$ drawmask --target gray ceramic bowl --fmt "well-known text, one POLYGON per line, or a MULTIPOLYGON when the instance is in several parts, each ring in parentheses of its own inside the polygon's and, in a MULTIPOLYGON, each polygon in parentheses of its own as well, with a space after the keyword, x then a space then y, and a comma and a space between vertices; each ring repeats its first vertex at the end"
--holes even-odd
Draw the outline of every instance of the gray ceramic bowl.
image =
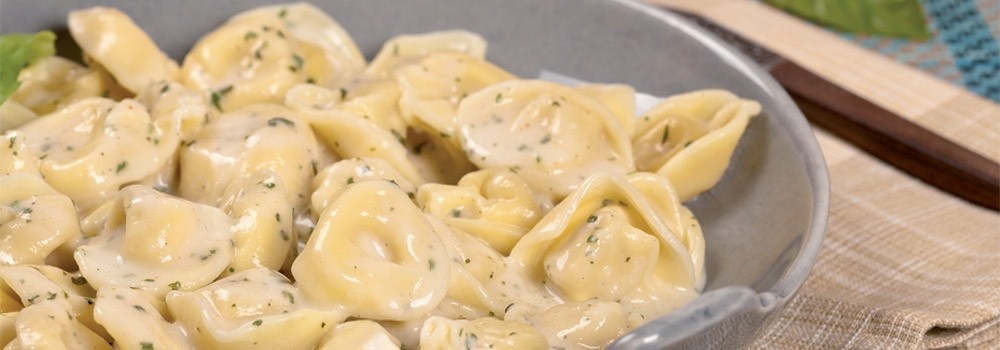
MULTIPOLYGON (((389 0, 347 1, 317 0, 318 4, 345 27, 370 59, 385 41, 396 34, 462 28, 482 34, 489 42, 488 59, 523 77, 535 77, 542 68, 590 81, 626 83, 650 94, 664 96, 695 89, 726 88, 741 96, 761 101, 764 113, 751 123, 722 182, 689 204, 703 225, 707 249, 707 292, 690 304, 618 340, 614 346, 621 349, 648 348, 710 348, 737 347, 746 343, 768 314, 781 307, 805 279, 818 254, 827 220, 829 193, 827 169, 810 128, 787 94, 760 67, 698 28, 676 16, 633 2, 592 0, 422 1, 395 1, 389 0)), ((165 51, 180 61, 191 45, 200 37, 237 12, 268 2, 264 0, 236 1, 177 0, 173 1, 86 0, 82 1, 32 0, 4 0, 0 14, 0 33, 64 28, 68 10, 98 5, 115 6, 130 14, 165 51)))

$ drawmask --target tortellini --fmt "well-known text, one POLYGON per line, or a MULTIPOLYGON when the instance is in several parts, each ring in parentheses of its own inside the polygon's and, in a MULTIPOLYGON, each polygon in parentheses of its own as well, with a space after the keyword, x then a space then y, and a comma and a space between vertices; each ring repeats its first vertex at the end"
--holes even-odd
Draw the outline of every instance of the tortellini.
POLYGON ((420 336, 421 349, 427 350, 470 349, 527 350, 532 349, 542 350, 549 349, 549 344, 543 335, 526 324, 516 321, 505 321, 493 318, 483 318, 472 320, 452 320, 440 317, 430 317, 424 324, 420 336))
POLYGON ((353 41, 339 25, 320 10, 306 3, 298 3, 257 8, 234 16, 225 24, 202 38, 185 58, 182 71, 182 80, 187 86, 210 92, 213 104, 221 111, 230 111, 254 103, 281 103, 287 90, 297 83, 311 82, 330 87, 339 87, 363 71, 364 60, 353 41))
POLYGON ((316 349, 321 350, 356 349, 363 350, 400 349, 401 342, 389 333, 380 325, 370 320, 348 321, 338 325, 332 330, 325 335, 320 344, 316 349))
POLYGON ((347 112, 360 116, 370 121, 380 128, 386 130, 403 143, 407 132, 407 126, 399 112, 398 103, 400 92, 396 82, 388 79, 358 78, 347 85, 335 90, 312 84, 300 84, 291 88, 285 96, 285 105, 296 111, 313 111, 334 110, 347 112))
POLYGON ((9 350, 30 349, 60 349, 83 350, 111 350, 112 348, 107 341, 82 324, 67 310, 71 309, 66 301, 56 299, 29 306, 17 313, 14 323, 16 337, 4 348, 9 350))
MULTIPOLYGON (((50 56, 38 60, 21 71, 18 76, 18 80, 21 84, 11 97, 11 101, 15 101, 24 107, 39 115, 45 115, 78 100, 90 97, 100 97, 104 92, 105 87, 97 72, 91 70, 65 58, 54 56, 50 56)), ((4 115, 4 124, 9 120, 4 115)))
POLYGON ((98 288, 110 285, 118 285, 138 288, 162 297, 172 290, 190 290, 209 284, 226 269, 234 255, 230 219, 221 209, 169 196, 139 184, 123 189, 115 200, 103 232, 77 249, 74 256, 83 274, 91 284, 98 288))
MULTIPOLYGON (((179 121, 180 145, 191 143, 201 128, 209 122, 211 116, 215 115, 214 111, 209 108, 204 96, 177 83, 158 82, 150 85, 136 97, 136 100, 146 106, 153 120, 173 119, 179 121)), ((166 192, 177 188, 179 179, 177 174, 179 158, 179 153, 175 151, 173 155, 159 171, 137 182, 141 184, 145 184, 166 192)), ((159 141, 154 139, 154 143, 159 141)))
POLYGON ((413 184, 402 175, 390 163, 378 158, 354 158, 342 160, 322 170, 313 180, 312 213, 317 217, 345 190, 352 184, 367 181, 388 181, 398 186, 412 199, 415 195, 416 189, 413 184))
POLYGON ((319 151, 315 137, 307 124, 297 117, 297 113, 277 105, 259 104, 245 107, 219 116, 201 129, 198 135, 182 147, 180 157, 181 170, 179 192, 182 197, 193 199, 198 202, 217 205, 227 185, 238 178, 247 177, 260 170, 274 171, 282 181, 286 190, 286 201, 293 203, 295 208, 301 212, 308 202, 307 194, 310 187, 310 180, 314 174, 319 151))
POLYGON ((173 158, 174 151, 181 141, 181 126, 189 116, 163 118, 153 121, 144 106, 132 100, 117 102, 102 98, 91 98, 79 101, 20 128, 24 141, 39 160, 39 168, 42 175, 53 188, 70 197, 81 210, 86 212, 95 208, 113 197, 122 186, 155 174, 173 158))
POLYGON ((403 116, 411 126, 427 134, 428 140, 447 152, 450 167, 455 168, 458 173, 468 173, 476 168, 469 162, 456 136, 456 110, 460 101, 468 95, 491 85, 514 78, 512 75, 482 59, 458 53, 435 53, 416 63, 397 69, 395 74, 402 93, 399 104, 403 116))
MULTIPOLYGON (((379 127, 388 131, 404 144, 408 126, 401 115, 398 104, 401 94, 398 84, 394 79, 360 78, 338 90, 342 101, 335 109, 346 111, 362 116, 371 121, 379 127)), ((338 99, 330 98, 329 100, 335 101, 338 99)))
POLYGON ((316 227, 305 248, 294 262, 292 272, 304 295, 311 301, 344 310, 351 316, 384 320, 405 320, 417 318, 433 310, 444 297, 449 279, 448 256, 445 246, 421 212, 398 186, 386 181, 365 181, 353 185, 340 194, 322 213, 316 227))
POLYGON ((503 278, 507 266, 503 256, 491 248, 484 242, 459 230, 451 229, 438 217, 427 214, 426 218, 446 248, 450 260, 447 265, 450 270, 450 277, 446 297, 431 314, 453 318, 463 318, 467 319, 501 315, 505 312, 504 298, 498 296, 488 288, 495 278, 498 281, 503 278))
POLYGON ((197 290, 173 292, 167 295, 166 303, 170 311, 191 337, 198 348, 222 349, 313 349, 324 334, 346 318, 343 313, 317 310, 302 305, 304 300, 298 291, 283 275, 265 268, 255 268, 229 276, 197 290))
POLYGON ((486 44, 484 39, 477 34, 461 30, 450 30, 411 35, 401 35, 387 41, 380 51, 368 66, 366 72, 371 75, 378 76, 390 75, 395 69, 436 52, 457 52, 481 59, 485 58, 486 44))
POLYGON ((511 249, 530 228, 534 226, 544 213, 528 184, 519 176, 505 169, 487 169, 465 175, 456 186, 429 184, 422 185, 417 194, 417 201, 424 210, 445 220, 448 224, 474 235, 489 243, 491 247, 504 254, 508 254, 511 249))
POLYGON ((560 298, 576 302, 592 299, 621 302, 629 312, 640 318, 655 317, 695 297, 699 289, 703 268, 702 252, 691 253, 691 249, 703 249, 700 228, 688 226, 681 219, 682 210, 668 182, 644 183, 651 174, 639 173, 626 177, 612 173, 600 173, 588 179, 576 192, 554 208, 516 245, 510 257, 532 280, 539 281, 560 298), (667 195, 671 205, 657 205, 652 202, 656 195, 667 195), (643 182, 644 193, 631 182, 643 182), (685 238, 698 241, 686 245, 685 238))
POLYGON ((115 339, 117 348, 122 349, 194 349, 189 343, 186 335, 180 326, 167 322, 162 315, 167 310, 164 301, 151 295, 129 287, 112 285, 101 288, 98 292, 94 307, 94 317, 111 335, 115 339))
POLYGON ((177 81, 179 69, 178 64, 163 53, 143 30, 124 13, 116 9, 110 8, 96 7, 71 12, 68 17, 68 23, 71 34, 84 53, 97 62, 113 76, 118 83, 133 93, 138 93, 151 83, 159 81, 177 81))
POLYGON ((0 132, 6 132, 12 130, 37 118, 37 114, 33 111, 13 100, 9 100, 0 105, 0 132))
POLYGON ((210 108, 203 95, 178 83, 169 83, 164 81, 148 85, 135 99, 147 108, 152 119, 156 120, 173 118, 180 121, 181 140, 186 141, 191 141, 205 124, 209 122, 210 116, 215 116, 215 111, 210 108))
POLYGON ((493 85, 468 96, 459 105, 458 129, 463 148, 473 163, 480 167, 498 167, 507 168, 533 181, 535 190, 561 199, 577 188, 589 176, 599 171, 612 171, 624 174, 633 170, 631 144, 628 136, 612 111, 599 102, 571 88, 549 82, 516 80, 493 85))
POLYGON ((43 264, 52 254, 51 264, 66 267, 75 267, 72 261, 72 250, 81 233, 76 210, 71 200, 53 189, 38 176, 30 173, 16 173, 8 175, 0 175, 0 217, 0 266, 24 264, 43 264))
POLYGON ((705 240, 695 214, 682 204, 719 182, 739 140, 760 105, 723 90, 705 90, 674 96, 636 117, 637 101, 646 98, 626 84, 586 84, 572 87, 544 81, 523 80, 486 59, 486 41, 476 33, 454 30, 395 36, 368 63, 343 27, 314 5, 295 3, 256 7, 235 15, 197 41, 178 67, 126 13, 103 6, 69 13, 69 32, 82 49, 84 66, 60 57, 41 58, 19 71, 19 86, 0 110, 0 347, 87 349, 597 349, 695 298, 705 285, 705 240))
MULTIPOLYGON (((370 120, 353 113, 334 109, 304 100, 299 101, 285 101, 309 122, 319 139, 335 153, 343 158, 379 158, 385 160, 410 181, 415 184, 421 184, 425 182, 415 167, 407 158, 407 151, 396 136, 382 128, 370 120)), ((298 96, 310 100, 319 94, 303 94, 298 96)))
POLYGON ((218 206, 233 219, 234 258, 224 274, 246 270, 256 267, 265 267, 275 270, 280 269, 297 239, 296 232, 293 228, 293 208, 286 198, 286 190, 282 180, 271 170, 259 170, 248 177, 235 179, 225 191, 218 206))
POLYGON ((62 314, 64 319, 69 319, 86 327, 93 333, 101 337, 108 337, 106 331, 95 321, 93 312, 94 292, 88 284, 87 280, 78 274, 72 274, 52 266, 36 265, 19 265, 15 266, 0 267, 0 285, 6 285, 1 289, 9 290, 11 294, 6 296, 12 297, 16 296, 16 300, 6 300, 2 312, 22 311, 34 305, 55 302, 60 304, 60 308, 66 309, 62 314))
POLYGON ((633 136, 636 168, 643 171, 655 171, 669 179, 676 189, 681 201, 686 201, 709 189, 719 181, 728 165, 736 146, 752 117, 760 113, 761 108, 758 102, 742 99, 725 90, 702 90, 670 97, 648 111, 638 121, 637 130, 642 130, 633 136))
POLYGON ((571 302, 555 306, 537 315, 530 318, 531 325, 543 333, 548 335, 548 340, 551 345, 566 348, 598 349, 606 347, 610 342, 622 335, 630 328, 625 311, 621 304, 607 301, 599 301, 591 299, 583 302, 571 302))
POLYGON ((313 5, 303 2, 259 7, 234 16, 232 21, 253 21, 275 16, 280 19, 288 30, 289 36, 297 41, 300 50, 302 50, 303 70, 308 76, 307 81, 330 87, 342 86, 351 79, 361 73, 367 63, 351 37, 340 25, 321 10, 313 5))
POLYGON ((0 143, 5 143, 6 148, 0 145, 0 175, 8 175, 21 172, 38 176, 42 176, 39 167, 40 160, 29 147, 25 142, 26 137, 24 133, 18 130, 13 130, 5 133, 0 139, 0 143))
POLYGON ((587 84, 577 87, 577 90, 599 101, 610 109, 614 113, 621 125, 629 135, 633 134, 635 129, 635 116, 636 108, 635 91, 631 86, 620 84, 610 84, 606 85, 596 84, 587 84))

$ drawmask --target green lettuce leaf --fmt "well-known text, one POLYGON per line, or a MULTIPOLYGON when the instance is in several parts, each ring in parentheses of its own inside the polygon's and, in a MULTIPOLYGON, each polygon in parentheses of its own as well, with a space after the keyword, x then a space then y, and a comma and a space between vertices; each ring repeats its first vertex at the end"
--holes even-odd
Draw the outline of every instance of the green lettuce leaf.
POLYGON ((844 31, 851 32, 923 40, 929 39, 931 34, 927 29, 926 20, 919 0, 764 0, 766 3, 811 21, 844 31))
POLYGON ((34 34, 20 34, 20 33, 0 35, 0 104, 7 100, 14 92, 20 84, 17 79, 20 71, 25 67, 37 59, 53 55, 55 51, 54 43, 56 36, 52 31, 42 31, 34 34))

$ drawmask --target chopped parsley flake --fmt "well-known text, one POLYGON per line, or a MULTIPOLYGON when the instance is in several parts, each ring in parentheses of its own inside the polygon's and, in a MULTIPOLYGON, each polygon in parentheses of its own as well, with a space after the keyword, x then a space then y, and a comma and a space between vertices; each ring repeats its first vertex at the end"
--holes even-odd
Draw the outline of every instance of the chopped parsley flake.
POLYGON ((665 143, 668 140, 669 136, 669 125, 668 125, 664 127, 663 133, 661 139, 661 143, 665 143))
POLYGON ((221 105, 221 101, 223 97, 227 94, 233 90, 232 84, 221 89, 212 92, 211 97, 211 102, 214 107, 218 110, 222 111, 221 105))
POLYGON ((598 218, 594 215, 590 215, 587 220, 587 223, 592 223, 596 222, 598 218))
MULTIPOLYGON (((262 51, 267 47, 268 43, 267 41, 264 41, 260 46, 254 53, 254 57, 258 60, 262 59, 262 51)), ((265 26, 265 32, 266 30, 267 26, 266 28, 265 26)))
POLYGON ((414 154, 418 155, 421 154, 422 148, 427 144, 427 140, 416 145, 413 149, 414 154))
POLYGON ((171 289, 172 290, 180 290, 181 286, 181 283, 178 281, 174 281, 176 282, 171 283, 168 285, 171 289))
POLYGON ((551 134, 547 134, 541 139, 540 143, 542 144, 545 144, 551 141, 551 134))
POLYGON ((128 163, 127 161, 123 161, 119 163, 118 162, 116 169, 116 173, 120 173, 127 167, 128 163))
POLYGON ((154 350, 154 346, 153 343, 149 342, 140 342, 141 350, 154 350))
POLYGON ((268 120, 267 124, 272 127, 276 127, 279 124, 284 124, 290 127, 294 127, 295 123, 292 121, 288 119, 281 117, 276 117, 268 120))
POLYGON ((397 140, 399 142, 404 145, 405 145, 406 141, 405 137, 402 136, 398 131, 394 129, 390 129, 390 131, 397 140))
POLYGON ((72 283, 76 285, 82 285, 87 284, 87 279, 82 276, 75 276, 71 278, 72 283))
POLYGON ((290 66, 289 69, 295 72, 302 69, 304 65, 304 59, 300 56, 298 54, 294 54, 293 53, 292 58, 294 62, 294 66, 290 66))
POLYGON ((254 323, 251 323, 255 326, 260 326, 262 324, 262 320, 258 319, 252 322, 254 323))

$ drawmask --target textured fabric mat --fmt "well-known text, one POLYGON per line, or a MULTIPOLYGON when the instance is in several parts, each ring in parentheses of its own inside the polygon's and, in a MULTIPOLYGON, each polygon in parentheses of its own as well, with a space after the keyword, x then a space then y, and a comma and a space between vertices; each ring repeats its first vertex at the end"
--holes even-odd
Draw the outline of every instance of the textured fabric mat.
POLYGON ((825 133, 817 132, 831 173, 831 212, 826 239, 817 263, 803 287, 784 309, 772 316, 754 344, 755 349, 780 349, 858 348, 863 349, 971 348, 1000 349, 1000 215, 973 206, 913 179, 825 133))
MULTIPOLYGON (((784 308, 770 315, 765 326, 754 336, 753 349, 910 349, 939 348, 1000 349, 1000 215, 965 202, 913 178, 822 131, 816 133, 831 174, 831 204, 828 230, 818 261, 804 285, 784 308)), ((683 9, 703 16, 791 60, 822 77, 897 114, 996 161, 1000 159, 1000 105, 929 73, 844 39, 842 35, 810 24, 753 0, 647 0, 654 3, 683 9)), ((987 14, 984 18, 995 32, 1000 14, 987 14)), ((949 11, 971 5, 973 0, 966 0, 949 11)), ((952 24, 959 28, 968 23, 952 24)), ((956 3, 961 1, 926 1, 956 3)))
POLYGON ((992 0, 921 0, 929 28, 934 35, 930 40, 922 41, 843 33, 844 37, 868 48, 875 50, 896 60, 935 75, 940 78, 958 85, 996 102, 1000 102, 1000 47, 997 42, 1000 35, 1000 1, 992 0))

